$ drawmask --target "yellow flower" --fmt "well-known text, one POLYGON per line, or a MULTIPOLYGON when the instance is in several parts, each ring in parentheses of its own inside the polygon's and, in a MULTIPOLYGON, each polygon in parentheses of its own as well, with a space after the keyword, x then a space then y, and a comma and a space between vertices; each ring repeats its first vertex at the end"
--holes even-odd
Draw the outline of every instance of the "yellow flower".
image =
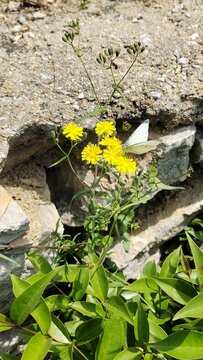
POLYGON ((115 136, 111 137, 107 135, 100 141, 100 145, 107 146, 109 148, 121 148, 122 146, 122 141, 116 138, 115 136))
POLYGON ((88 144, 83 150, 81 154, 82 154, 82 160, 86 160, 87 162, 87 164, 95 164, 99 161, 101 157, 102 151, 98 145, 92 144, 88 144))
POLYGON ((129 158, 125 156, 120 156, 122 157, 117 158, 115 168, 120 172, 125 174, 127 173, 132 174, 136 169, 136 162, 131 158, 129 158))
POLYGON ((101 121, 103 122, 99 122, 96 126, 95 131, 98 136, 101 136, 102 134, 106 134, 110 136, 116 131, 116 129, 114 123, 111 121, 101 121))
POLYGON ((67 138, 71 139, 72 140, 76 140, 83 136, 83 128, 78 126, 77 124, 69 123, 69 124, 64 126, 63 135, 67 138))
POLYGON ((109 148, 111 149, 106 149, 103 151, 103 155, 104 159, 105 160, 111 165, 115 166, 118 158, 119 157, 121 157, 124 153, 123 149, 121 148, 109 148))

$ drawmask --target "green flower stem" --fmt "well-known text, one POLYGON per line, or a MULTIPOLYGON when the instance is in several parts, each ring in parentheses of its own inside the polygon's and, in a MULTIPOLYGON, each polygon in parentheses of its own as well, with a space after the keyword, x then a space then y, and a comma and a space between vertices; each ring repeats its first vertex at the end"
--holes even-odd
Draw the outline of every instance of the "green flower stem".
POLYGON ((110 64, 110 69, 113 80, 114 86, 117 87, 116 81, 113 70, 112 65, 112 60, 110 64))
POLYGON ((112 92, 106 102, 105 105, 106 106, 108 105, 115 93, 117 89, 121 83, 127 75, 133 66, 135 62, 136 61, 139 54, 139 52, 135 57, 131 64, 125 73, 119 81, 118 83, 114 84, 114 88, 112 92))
POLYGON ((93 91, 96 99, 99 106, 101 106, 101 104, 97 95, 97 93, 95 87, 93 83, 90 75, 82 58, 82 56, 72 43, 71 44, 72 48, 74 52, 79 59, 83 67, 87 77, 89 81, 93 91))
POLYGON ((67 296, 55 283, 54 281, 51 282, 52 286, 54 286, 62 295, 67 296))
POLYGON ((13 328, 19 328, 21 330, 29 332, 35 335, 36 333, 36 332, 29 329, 23 327, 19 325, 8 322, 1 320, 0 321, 0 322, 8 325, 12 327, 13 328))
POLYGON ((74 169, 70 160, 70 157, 69 156, 72 150, 76 145, 76 144, 73 145, 71 141, 71 147, 68 153, 67 153, 63 150, 59 144, 58 142, 57 145, 60 150, 66 157, 69 165, 72 171, 77 178, 84 186, 90 190, 90 188, 77 173, 74 169))
POLYGON ((78 347, 73 344, 73 348, 74 347, 76 351, 78 351, 83 358, 87 360, 89 359, 80 351, 78 347))

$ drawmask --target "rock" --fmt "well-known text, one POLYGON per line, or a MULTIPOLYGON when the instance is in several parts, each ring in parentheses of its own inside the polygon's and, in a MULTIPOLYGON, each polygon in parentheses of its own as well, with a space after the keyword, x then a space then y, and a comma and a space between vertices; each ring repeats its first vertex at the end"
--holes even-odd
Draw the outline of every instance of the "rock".
POLYGON ((18 11, 20 5, 19 2, 13 1, 9 1, 8 6, 8 11, 9 11, 13 12, 18 11))
POLYGON ((46 15, 44 12, 40 11, 37 11, 32 14, 32 19, 35 20, 44 19, 46 15))
POLYGON ((159 257, 159 249, 160 245, 177 235, 189 222, 195 216, 203 210, 203 172, 197 174, 185 184, 185 189, 180 191, 164 194, 166 195, 159 194, 159 199, 153 199, 152 204, 148 203, 146 207, 138 208, 137 212, 135 213, 136 219, 140 224, 140 228, 135 234, 130 237, 130 249, 128 253, 125 252, 121 243, 113 245, 109 257, 111 261, 115 263, 118 268, 123 271, 126 278, 129 279, 134 279, 139 278, 140 272, 141 269, 146 262, 154 258, 158 261, 159 257))
POLYGON ((153 91, 149 93, 149 96, 155 99, 155 100, 160 98, 162 95, 162 93, 155 91, 153 91))
POLYGON ((26 216, 20 207, 5 190, 0 184, 0 244, 7 244, 22 235, 28 230, 30 221, 26 216))
MULTIPOLYGON (((34 162, 28 162, 17 166, 0 178, 1 182, 9 193, 16 199, 21 206, 21 212, 26 214, 24 216, 30 224, 28 230, 21 235, 15 236, 15 240, 10 242, 8 247, 1 250, 2 254, 16 261, 17 264, 0 258, 0 286, 1 290, 0 301, 0 307, 3 312, 8 311, 12 301, 12 289, 9 274, 12 273, 24 279, 32 275, 35 271, 31 263, 26 258, 26 252, 30 249, 39 253, 47 259, 53 265, 57 255, 57 251, 48 247, 55 244, 51 237, 52 233, 56 230, 56 224, 59 219, 59 215, 54 204, 50 200, 50 192, 47 185, 45 170, 34 162), (43 248, 38 248, 39 244, 43 248)), ((20 222, 20 214, 15 210, 11 223, 15 220, 20 222)), ((8 202, 11 196, 5 195, 0 197, 1 201, 8 202)), ((63 234, 63 227, 60 221, 59 223, 58 233, 63 234)))
POLYGON ((194 125, 183 128, 180 128, 161 138, 162 142, 160 146, 161 149, 157 151, 157 155, 159 159, 158 173, 158 177, 162 180, 170 180, 166 183, 173 183, 178 181, 182 181, 186 179, 185 173, 189 166, 190 159, 189 157, 189 153, 194 143, 196 131, 196 127, 194 125))
POLYGON ((184 65, 188 64, 189 60, 188 58, 182 57, 179 59, 178 58, 178 62, 180 65, 184 65))
POLYGON ((197 164, 199 163, 202 168, 203 166, 203 128, 198 128, 196 135, 196 136, 195 140, 194 145, 191 151, 190 156, 192 164, 197 164))
POLYGON ((83 99, 85 97, 84 94, 85 93, 81 93, 78 95, 78 99, 83 99))
MULTIPOLYGON (((14 295, 12 289, 12 285, 11 281, 10 276, 9 274, 13 274, 17 276, 22 277, 23 271, 24 273, 25 258, 25 254, 21 252, 18 251, 20 250, 16 250, 12 252, 10 251, 1 251, 2 254, 6 256, 15 261, 16 263, 0 258, 0 286, 1 290, 0 295, 0 303, 1 313, 6 313, 9 309, 11 304, 14 299, 14 295)), ((0 337, 0 345, 1 343, 1 335, 0 337)))

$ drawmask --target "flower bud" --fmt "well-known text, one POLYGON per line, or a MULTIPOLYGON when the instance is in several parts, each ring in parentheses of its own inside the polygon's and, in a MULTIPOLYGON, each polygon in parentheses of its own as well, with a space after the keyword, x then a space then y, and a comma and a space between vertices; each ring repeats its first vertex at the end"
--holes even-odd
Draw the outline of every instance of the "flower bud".
POLYGON ((52 130, 51 132, 51 136, 54 141, 56 137, 55 131, 52 130))
POLYGON ((62 37, 62 40, 66 43, 68 41, 66 37, 64 37, 66 36, 62 37))

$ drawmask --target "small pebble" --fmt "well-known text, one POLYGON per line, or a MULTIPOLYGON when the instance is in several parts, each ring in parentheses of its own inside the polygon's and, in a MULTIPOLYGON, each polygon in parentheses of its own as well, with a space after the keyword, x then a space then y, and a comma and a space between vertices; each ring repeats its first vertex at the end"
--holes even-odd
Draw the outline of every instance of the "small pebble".
POLYGON ((84 93, 81 93, 78 95, 78 99, 83 99, 84 97, 84 93))
POLYGON ((162 93, 155 91, 153 91, 149 93, 150 97, 154 98, 155 99, 159 99, 162 95, 162 93))

